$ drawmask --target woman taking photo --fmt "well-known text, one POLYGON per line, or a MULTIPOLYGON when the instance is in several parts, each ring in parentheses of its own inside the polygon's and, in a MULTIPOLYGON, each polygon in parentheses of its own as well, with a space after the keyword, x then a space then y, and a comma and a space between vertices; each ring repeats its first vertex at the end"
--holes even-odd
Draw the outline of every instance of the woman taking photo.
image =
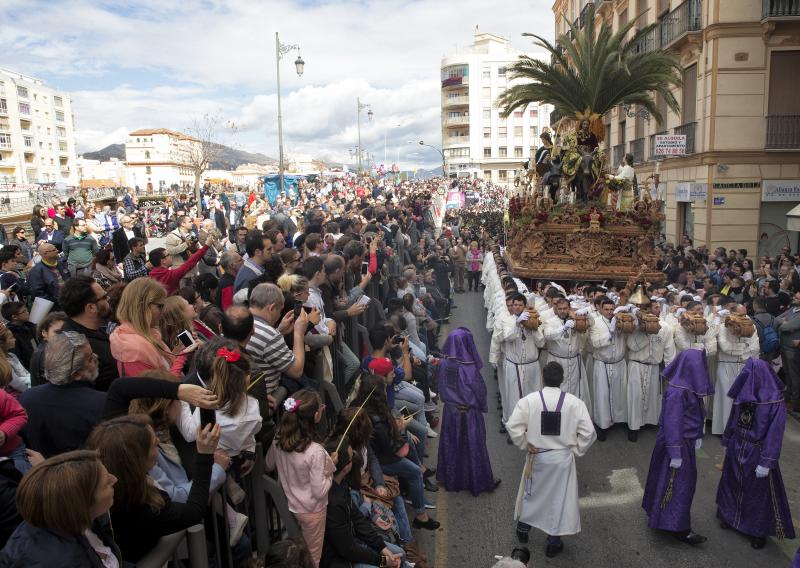
POLYGON ((169 499, 166 493, 160 490, 148 476, 148 472, 156 465, 158 456, 158 440, 148 417, 140 415, 118 417, 98 424, 89 436, 87 447, 98 452, 101 460, 109 472, 117 478, 111 514, 111 518, 123 559, 134 563, 155 546, 159 538, 203 522, 209 498, 209 488, 214 455, 220 435, 220 426, 208 424, 198 431, 197 438, 197 455, 193 470, 192 486, 186 503, 178 503, 169 499))
POLYGON ((34 242, 44 227, 44 223, 48 216, 47 208, 40 205, 35 205, 33 209, 32 216, 30 221, 34 242))
POLYGON ((120 376, 135 376, 144 371, 159 369, 169 370, 178 377, 181 372, 189 353, 196 349, 197 344, 184 348, 183 344, 176 345, 171 351, 162 339, 159 326, 167 297, 165 287, 151 278, 137 278, 127 285, 123 291, 116 312, 120 325, 115 328, 110 337, 111 353, 117 361, 120 376))
POLYGON ((78 450, 57 455, 35 465, 20 482, 16 497, 17 509, 24 520, 16 529, 0 553, 0 565, 7 567, 47 566, 52 565, 100 568, 118 567, 123 559, 115 542, 108 514, 114 501, 117 478, 108 471, 94 451, 78 450))

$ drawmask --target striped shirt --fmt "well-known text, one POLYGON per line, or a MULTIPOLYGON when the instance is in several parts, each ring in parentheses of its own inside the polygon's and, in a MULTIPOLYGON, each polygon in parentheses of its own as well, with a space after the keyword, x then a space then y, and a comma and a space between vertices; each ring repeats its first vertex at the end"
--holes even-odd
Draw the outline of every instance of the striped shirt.
POLYGON ((253 396, 260 398, 257 393, 262 392, 265 386, 267 394, 274 392, 279 385, 280 376, 295 360, 294 355, 287 345, 282 335, 262 318, 254 315, 254 324, 253 333, 246 347, 246 351, 254 363, 255 371, 252 375, 254 382, 261 374, 265 375, 254 388, 253 396))

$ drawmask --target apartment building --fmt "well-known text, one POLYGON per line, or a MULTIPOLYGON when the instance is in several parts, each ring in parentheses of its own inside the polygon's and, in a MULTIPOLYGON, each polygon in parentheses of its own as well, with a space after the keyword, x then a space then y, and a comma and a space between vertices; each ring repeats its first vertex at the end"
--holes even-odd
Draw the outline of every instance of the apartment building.
POLYGON ((199 145, 199 141, 185 134, 164 128, 142 129, 134 131, 129 134, 125 145, 127 186, 149 191, 162 191, 174 188, 190 190, 194 187, 195 179, 189 158, 192 152, 192 146, 199 145))
POLYGON ((552 105, 530 105, 524 109, 519 109, 506 119, 502 119, 493 101, 512 84, 507 68, 524 53, 512 47, 508 39, 489 33, 481 32, 476 28, 472 44, 456 54, 443 58, 441 62, 441 98, 442 144, 448 176, 486 178, 498 184, 512 184, 516 170, 535 153, 543 127, 548 125, 552 105))
POLYGON ((557 35, 568 32, 567 20, 580 29, 585 25, 610 26, 615 30, 636 17, 636 29, 657 22, 655 30, 638 45, 640 50, 670 49, 678 51, 683 68, 683 86, 673 92, 681 105, 680 113, 669 112, 664 100, 655 100, 665 118, 663 123, 642 115, 641 109, 621 107, 606 115, 607 149, 615 165, 627 151, 634 155, 638 180, 643 180, 658 170, 661 190, 666 197, 666 233, 668 241, 679 242, 685 234, 697 245, 745 248, 751 256, 773 254, 787 244, 797 251, 799 233, 786 231, 786 215, 800 200, 800 97, 796 96, 800 66, 800 0, 556 0, 553 7, 557 35), (653 155, 656 134, 686 134, 686 154, 662 159, 653 155), (595 22, 587 21, 589 3, 595 5, 595 22))
POLYGON ((69 185, 77 185, 76 154, 72 105, 69 95, 46 86, 42 80, 0 68, 0 183, 6 184, 63 183, 69 185))

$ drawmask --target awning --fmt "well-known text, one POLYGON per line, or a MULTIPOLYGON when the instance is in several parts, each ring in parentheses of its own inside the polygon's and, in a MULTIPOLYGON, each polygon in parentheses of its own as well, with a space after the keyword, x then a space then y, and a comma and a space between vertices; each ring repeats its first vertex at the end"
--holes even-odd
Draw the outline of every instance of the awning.
POLYGON ((800 205, 797 205, 786 214, 787 220, 787 230, 792 231, 800 231, 800 205))

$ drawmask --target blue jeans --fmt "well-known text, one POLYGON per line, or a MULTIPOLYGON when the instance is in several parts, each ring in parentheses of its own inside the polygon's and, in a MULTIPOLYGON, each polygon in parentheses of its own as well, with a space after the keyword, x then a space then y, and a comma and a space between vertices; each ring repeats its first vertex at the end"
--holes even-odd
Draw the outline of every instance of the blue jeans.
MULTIPOLYGON (((387 549, 394 554, 400 554, 405 555, 403 549, 398 546, 388 542, 384 542, 387 549)), ((352 564, 352 568, 377 568, 373 565, 361 563, 352 564)), ((404 560, 402 564, 403 568, 407 567, 408 565, 404 560)))
POLYGON ((382 465, 382 469, 385 474, 396 476, 402 480, 407 484, 410 499, 417 515, 425 514, 424 489, 421 467, 407 458, 403 458, 394 463, 382 465))
POLYGON ((410 523, 408 518, 404 500, 401 496, 397 496, 394 500, 392 508, 398 527, 398 535, 401 542, 407 543, 414 539, 411 530, 410 523))
POLYGON ((16 469, 23 475, 27 473, 32 467, 32 465, 29 460, 26 453, 26 447, 24 443, 19 443, 21 444, 6 457, 10 458, 13 462, 16 469))

